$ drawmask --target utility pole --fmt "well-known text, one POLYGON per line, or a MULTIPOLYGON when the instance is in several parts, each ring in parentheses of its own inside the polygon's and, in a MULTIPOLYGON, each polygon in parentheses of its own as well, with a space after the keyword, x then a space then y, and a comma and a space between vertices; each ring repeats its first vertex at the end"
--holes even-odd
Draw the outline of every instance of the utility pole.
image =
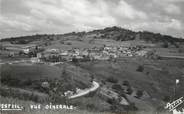
POLYGON ((173 100, 177 99, 176 98, 177 88, 177 86, 180 82, 180 80, 178 79, 175 80, 174 91, 173 100))

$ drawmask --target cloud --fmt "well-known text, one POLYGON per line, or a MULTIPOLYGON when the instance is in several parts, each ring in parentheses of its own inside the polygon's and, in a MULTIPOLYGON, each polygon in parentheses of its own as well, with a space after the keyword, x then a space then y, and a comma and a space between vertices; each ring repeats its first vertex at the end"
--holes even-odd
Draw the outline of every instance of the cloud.
POLYGON ((180 8, 175 5, 171 4, 167 4, 167 5, 164 9, 167 13, 172 14, 181 14, 181 12, 180 8))
POLYGON ((99 2, 95 4, 91 4, 89 1, 85 0, 77 0, 79 1, 73 0, 61 0, 56 4, 58 5, 50 4, 47 0, 36 1, 38 0, 34 0, 32 1, 27 1, 26 4, 31 10, 32 15, 37 15, 37 17, 40 13, 40 17, 43 17, 51 21, 59 23, 75 25, 77 24, 77 25, 81 24, 82 25, 87 25, 92 27, 95 26, 103 26, 107 24, 108 25, 106 26, 115 24, 115 22, 114 18, 108 15, 106 11, 106 6, 105 2, 104 4, 99 2), (44 2, 42 1, 47 1, 47 2, 42 3, 44 2))
POLYGON ((145 30, 147 29, 154 32, 172 33, 172 35, 178 35, 182 36, 183 30, 183 21, 184 17, 180 16, 181 14, 181 7, 177 4, 183 2, 183 0, 149 0, 151 1, 143 0, 138 1, 136 0, 87 0, 2 0, 2 9, 0 25, 0 29, 3 29, 3 37, 7 37, 18 33, 23 35, 39 33, 64 33, 74 31, 79 31, 97 29, 116 25, 121 26, 135 30, 145 30), (175 31, 178 33, 172 32, 169 31, 175 31))
POLYGON ((115 9, 114 9, 116 14, 124 18, 133 19, 138 18, 142 19, 146 19, 147 17, 147 16, 144 12, 136 10, 136 9, 132 7, 134 6, 132 6, 126 2, 122 0, 121 0, 115 9))
POLYGON ((181 30, 182 30, 182 25, 180 21, 175 19, 172 19, 172 20, 164 22, 155 21, 153 22, 145 22, 137 24, 134 23, 132 26, 134 29, 139 29, 144 28, 144 30, 149 29, 147 30, 155 29, 155 31, 158 31, 167 32, 168 29, 181 30))
POLYGON ((172 2, 173 3, 184 2, 184 0, 161 0, 163 1, 159 0, 153 0, 156 2, 172 2))
POLYGON ((176 34, 173 36, 181 37, 181 35, 184 35, 183 32, 184 28, 183 30, 183 23, 182 25, 181 21, 175 19, 171 19, 171 20, 161 22, 159 21, 147 22, 137 23, 133 23, 130 25, 128 26, 132 29, 135 30, 139 31, 137 30, 149 31, 153 31, 157 33, 168 34, 166 35, 171 35, 176 34))
POLYGON ((1 20, 1 24, 4 25, 8 26, 15 29, 21 29, 26 31, 30 31, 31 30, 31 26, 30 25, 25 23, 26 22, 17 21, 19 20, 13 19, 14 20, 4 17, 2 17, 1 20))

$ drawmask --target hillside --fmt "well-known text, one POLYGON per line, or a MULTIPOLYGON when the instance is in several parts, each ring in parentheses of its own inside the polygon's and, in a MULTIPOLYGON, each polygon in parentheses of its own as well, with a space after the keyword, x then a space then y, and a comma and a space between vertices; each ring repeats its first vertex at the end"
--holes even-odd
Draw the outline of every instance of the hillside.
POLYGON ((77 87, 82 89, 85 88, 89 87, 91 85, 90 80, 91 78, 89 73, 84 70, 83 70, 72 65, 67 64, 63 65, 62 64, 57 67, 55 66, 51 66, 39 64, 28 65, 22 64, 11 64, 13 65, 8 64, 4 64, 3 66, 2 64, 0 68, 1 72, 0 76, 1 80, 1 84, 6 85, 13 87, 21 88, 25 89, 25 88, 38 91, 45 92, 47 93, 48 91, 42 87, 43 83, 48 82, 50 86, 49 90, 51 90, 52 92, 53 87, 56 87, 61 88, 62 86, 62 92, 66 92, 65 91, 74 89, 77 87), (59 86, 54 83, 61 83, 61 85, 59 86))
POLYGON ((27 44, 36 41, 50 41, 63 39, 83 39, 87 38, 104 39, 111 39, 117 41, 128 41, 135 40, 144 41, 148 43, 152 43, 159 44, 164 47, 166 47, 173 46, 178 48, 180 45, 184 43, 184 39, 180 38, 178 38, 166 35, 162 35, 162 34, 145 31, 140 32, 136 32, 118 27, 114 26, 115 27, 110 27, 98 30, 94 30, 89 32, 77 32, 79 33, 74 32, 65 34, 53 34, 51 35, 47 34, 27 36, 15 37, 3 39, 1 39, 1 42, 10 42, 13 44, 27 44))

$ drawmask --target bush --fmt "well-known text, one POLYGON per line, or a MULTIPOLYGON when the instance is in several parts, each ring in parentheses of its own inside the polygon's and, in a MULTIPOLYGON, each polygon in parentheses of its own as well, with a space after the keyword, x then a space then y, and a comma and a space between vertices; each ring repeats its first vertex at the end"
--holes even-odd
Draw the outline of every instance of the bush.
POLYGON ((88 110, 94 110, 95 109, 95 105, 93 104, 87 104, 86 107, 88 110))
POLYGON ((141 65, 139 65, 137 69, 136 70, 136 71, 141 72, 142 72, 144 71, 144 67, 141 65))
POLYGON ((72 43, 71 42, 67 42, 66 45, 72 45, 72 43))
POLYGON ((61 39, 60 44, 64 44, 64 41, 62 40, 61 39))
POLYGON ((30 42, 26 40, 25 40, 20 40, 19 39, 18 44, 26 44, 30 42))
POLYGON ((0 50, 4 50, 4 48, 2 44, 0 44, 0 50))
POLYGON ((107 103, 112 104, 110 105, 116 104, 116 100, 114 99, 109 99, 111 98, 107 99, 107 103))
POLYGON ((123 81, 123 85, 129 87, 130 85, 129 81, 123 81))
POLYGON ((101 80, 101 82, 104 86, 106 83, 106 81, 105 80, 101 80))
POLYGON ((121 91, 122 89, 121 85, 117 84, 113 84, 112 86, 112 90, 113 89, 117 91, 121 91))
POLYGON ((135 105, 135 103, 130 103, 130 104, 127 108, 126 106, 126 110, 137 111, 138 109, 135 105))
POLYGON ((165 102, 169 102, 170 101, 170 97, 168 96, 164 96, 163 101, 165 102))
POLYGON ((128 88, 126 93, 130 95, 134 92, 133 91, 131 87, 128 88))
POLYGON ((136 94, 136 98, 139 98, 143 96, 143 91, 139 90, 138 90, 136 94))
POLYGON ((115 85, 112 85, 112 89, 116 90, 114 91, 117 92, 120 96, 124 96, 125 93, 123 87, 122 89, 121 85, 117 84, 113 84, 115 85))
POLYGON ((163 48, 168 48, 169 46, 170 45, 166 42, 165 41, 162 45, 163 48))
POLYGON ((117 83, 119 81, 117 79, 111 76, 112 77, 108 77, 107 80, 109 82, 113 83, 117 83))
POLYGON ((184 53, 184 48, 179 48, 178 51, 178 53, 184 53))

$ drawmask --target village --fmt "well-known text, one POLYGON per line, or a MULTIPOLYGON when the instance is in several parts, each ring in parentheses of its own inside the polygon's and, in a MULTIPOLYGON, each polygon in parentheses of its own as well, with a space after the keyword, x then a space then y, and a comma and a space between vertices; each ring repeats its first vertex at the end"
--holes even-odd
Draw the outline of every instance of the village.
POLYGON ((145 47, 141 46, 133 46, 129 47, 123 46, 112 46, 114 45, 107 46, 105 45, 101 47, 85 48, 81 49, 77 48, 67 49, 69 50, 64 50, 56 48, 53 48, 45 49, 41 46, 35 45, 31 45, 29 46, 22 47, 18 46, 5 46, 0 50, 2 50, 0 54, 2 56, 13 58, 31 58, 31 61, 34 62, 54 62, 52 63, 59 62, 66 62, 73 61, 71 62, 83 61, 104 60, 114 60, 118 58, 125 57, 132 57, 139 56, 144 57, 148 55, 148 53, 152 52, 152 50, 150 49, 146 49, 145 47))

